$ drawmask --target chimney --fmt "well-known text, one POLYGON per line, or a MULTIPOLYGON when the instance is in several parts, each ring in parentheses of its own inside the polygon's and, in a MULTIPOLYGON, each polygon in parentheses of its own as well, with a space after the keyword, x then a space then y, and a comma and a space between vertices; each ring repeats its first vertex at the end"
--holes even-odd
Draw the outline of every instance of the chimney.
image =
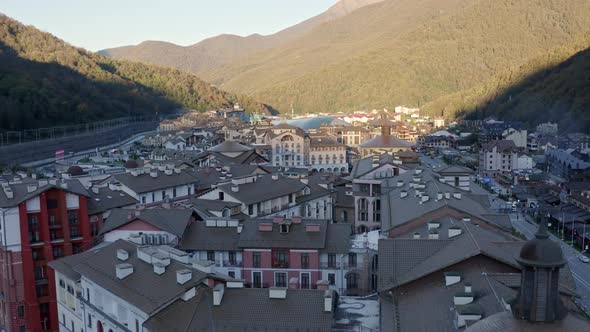
POLYGON ((320 232, 320 225, 318 224, 307 224, 305 227, 306 232, 320 232))
POLYGON ((465 284, 464 291, 466 293, 472 293, 472 288, 471 284, 465 284))
POLYGON ((273 223, 280 223, 284 221, 284 217, 280 216, 276 216, 274 217, 273 218, 273 223))
POLYGON ((169 176, 173 174, 173 170, 169 169, 167 169, 164 171, 165 175, 169 176))
POLYGON ((297 216, 295 216, 291 218, 291 222, 294 224, 300 224, 302 222, 302 218, 297 216))
POLYGON ((278 174, 272 174, 272 180, 278 180, 279 177, 278 174))
POLYGON ((176 174, 180 174, 181 173, 181 169, 179 168, 174 168, 174 173, 176 174))
POLYGON ((289 289, 297 289, 299 281, 297 277, 293 277, 289 279, 289 289))
POLYGON ((450 199, 451 197, 450 196, 450 192, 445 192, 444 195, 445 199, 450 199))
POLYGON ((400 180, 398 181, 397 182, 397 187, 402 187, 404 184, 404 182, 400 180))
POLYGON ((429 196, 427 195, 423 195, 421 198, 421 202, 424 203, 428 201, 429 200, 429 196))
POLYGON ((226 174, 227 179, 228 178, 232 178, 233 176, 233 174, 229 172, 227 173, 226 174))
POLYGON ((138 209, 134 211, 134 216, 139 217, 141 214, 141 210, 138 209))
POLYGON ((93 193, 98 194, 99 194, 99 188, 94 186, 92 188, 93 193))
POLYGON ((11 188, 9 187, 5 187, 4 190, 5 194, 8 199, 10 199, 14 198, 14 194, 11 188))
POLYGON ((301 182, 305 184, 308 184, 309 183, 308 178, 307 176, 301 176, 300 179, 301 182))
POLYGON ((269 223, 262 223, 258 224, 258 230, 264 232, 272 231, 273 227, 273 224, 269 223))
POLYGON ((437 231, 433 231, 429 232, 429 239, 439 239, 439 235, 437 231))
POLYGON ((324 294, 324 312, 332 312, 334 308, 334 300, 333 302, 334 296, 334 291, 330 290, 326 290, 324 294))
POLYGON ((116 277, 121 280, 132 274, 134 270, 132 265, 128 263, 120 263, 116 265, 116 277))
POLYGON ((239 185, 235 184, 234 183, 231 187, 232 192, 239 192, 239 185))
POLYGON ((182 269, 177 271, 176 270, 177 282, 179 284, 184 284, 190 280, 192 279, 192 271, 188 269, 182 269))
POLYGON ((57 179, 53 178, 54 179, 49 179, 49 184, 53 185, 57 185, 57 179))
POLYGON ((325 291, 329 289, 329 281, 327 280, 319 280, 317 283, 317 289, 325 291))
POLYGON ((165 273, 166 267, 165 265, 159 262, 155 262, 157 263, 153 263, 153 269, 154 273, 158 274, 159 275, 163 275, 161 274, 165 273))
POLYGON ((285 299, 287 295, 287 288, 284 288, 273 287, 269 288, 269 298, 272 299, 285 299))
POLYGON ((129 255, 127 251, 122 249, 118 249, 117 252, 117 259, 122 261, 126 261, 128 259, 129 255))
POLYGON ((455 192, 453 195, 454 198, 460 200, 462 196, 463 195, 459 192, 455 192))
POLYGON ((166 166, 164 165, 159 165, 158 168, 159 171, 164 171, 166 170, 166 166))
POLYGON ((29 193, 34 192, 37 188, 37 186, 35 185, 27 185, 27 192, 29 193))
POLYGON ((39 180, 38 183, 39 187, 43 187, 48 185, 48 180, 39 180))
POLYGON ((150 172, 150 176, 153 178, 157 178, 158 176, 157 170, 156 172, 155 170, 150 172))
POLYGON ((135 170, 133 170, 130 172, 132 176, 136 177, 137 175, 138 177, 138 173, 139 174, 137 170, 133 169, 135 170))
POLYGON ((224 286, 223 284, 219 284, 215 286, 213 290, 213 305, 216 306, 220 306, 223 298, 224 292, 224 286))
POLYGON ((420 233, 416 232, 413 234, 413 239, 420 239, 421 236, 420 233))
POLYGON ((231 281, 227 281, 226 283, 226 287, 229 288, 244 288, 244 281, 242 280, 235 280, 231 281))
POLYGON ((127 214, 127 219, 130 220, 132 220, 135 214, 130 212, 127 214))
POLYGON ((458 273, 454 272, 446 272, 445 275, 445 286, 449 286, 460 282, 461 281, 461 277, 458 273))
POLYGON ((443 198, 443 194, 442 192, 438 192, 437 195, 437 200, 442 200, 443 198))
POLYGON ((402 190, 401 192, 400 190, 400 198, 404 198, 408 196, 408 192, 406 190, 402 190))
POLYGON ((111 183, 109 183, 108 186, 109 189, 113 191, 117 190, 117 186, 115 184, 111 183))
POLYGON ((457 236, 461 234, 462 234, 462 229, 458 227, 452 227, 448 229, 448 238, 452 238, 457 236))

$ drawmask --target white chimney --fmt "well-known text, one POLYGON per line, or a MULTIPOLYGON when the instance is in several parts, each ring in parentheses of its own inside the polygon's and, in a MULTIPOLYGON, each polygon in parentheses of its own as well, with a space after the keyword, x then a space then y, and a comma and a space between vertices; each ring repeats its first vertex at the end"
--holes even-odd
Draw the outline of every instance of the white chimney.
POLYGON ((37 188, 37 186, 35 185, 27 185, 27 192, 29 193, 34 192, 37 188))
POLYGON ((173 174, 173 170, 169 169, 167 169, 163 172, 165 172, 165 175, 171 175, 173 174))
POLYGON ((448 238, 452 238, 461 234, 462 234, 462 229, 457 227, 458 228, 449 228, 448 231, 448 238))
POLYGON ((470 284, 466 284, 464 288, 464 292, 467 293, 472 293, 472 286, 470 284))
POLYGON ((132 274, 134 270, 132 265, 128 263, 121 263, 116 265, 116 277, 119 279, 123 279, 132 274))
POLYGON ((287 295, 287 288, 278 288, 273 287, 269 288, 269 298, 274 299, 285 299, 287 295))
POLYGON ((179 168, 174 168, 174 173, 179 174, 181 173, 181 169, 179 168))
POLYGON ((235 184, 231 186, 232 193, 233 192, 239 192, 239 185, 235 184))
POLYGON ((164 273, 165 273, 166 267, 165 265, 159 262, 155 262, 157 263, 153 263, 153 270, 156 274, 160 275, 164 273))
POLYGON ((420 233, 417 232, 413 234, 413 239, 420 239, 421 235, 420 237, 420 233))
POLYGON ((453 196, 455 199, 459 199, 460 201, 462 194, 459 192, 455 192, 453 195, 453 196))
POLYGON ((408 192, 404 190, 403 190, 401 191, 400 192, 400 198, 404 198, 408 196, 408 192))
POLYGON ((445 274, 445 286, 449 286, 460 282, 461 281, 461 277, 459 274, 452 272, 448 272, 446 273, 445 274))
POLYGON ((138 177, 138 171, 137 170, 133 170, 129 173, 131 173, 131 175, 136 177, 137 175, 138 177))
POLYGON ((443 194, 442 192, 438 192, 437 195, 437 200, 442 200, 443 198, 443 194))
POLYGON ((450 193, 451 192, 446 192, 444 193, 445 199, 450 199, 451 198, 450 193))
POLYGON ((397 187, 402 187, 404 184, 404 182, 400 180, 401 181, 397 181, 397 187))
POLYGON ((213 292, 213 304, 214 306, 218 306, 221 305, 221 302, 223 298, 224 292, 224 288, 223 284, 219 284, 215 286, 213 292))
POLYGON ((196 294, 196 287, 192 287, 184 293, 181 297, 182 300, 186 302, 193 298, 196 294))
POLYGON ((10 199, 14 198, 14 194, 11 188, 7 187, 3 189, 5 190, 4 191, 7 198, 10 199))
POLYGON ((421 202, 424 203, 428 201, 429 200, 429 196, 427 195, 423 195, 421 198, 421 202))
POLYGON ((98 194, 99 194, 99 188, 94 186, 92 188, 93 193, 98 194))
POLYGON ((439 234, 436 232, 433 232, 429 233, 429 239, 439 239, 439 234))
POLYGON ((177 271, 176 270, 177 282, 179 284, 184 284, 190 280, 192 279, 192 271, 188 269, 182 269, 177 271))
POLYGON ((308 178, 309 177, 304 176, 306 177, 300 177, 300 181, 305 184, 308 184, 309 183, 308 178))
POLYGON ((43 187, 48 185, 48 180, 39 180, 38 185, 39 183, 39 187, 43 187))
POLYGON ((128 259, 129 255, 127 251, 122 249, 118 249, 117 252, 117 256, 118 260, 125 261, 128 259))
POLYGON ((272 179, 274 180, 278 180, 279 177, 278 174, 272 174, 272 179))
POLYGON ((54 185, 58 184, 57 183, 57 179, 53 178, 54 179, 49 179, 49 184, 54 185))
POLYGON ((157 178, 158 176, 158 175, 157 171, 152 171, 151 170, 150 175, 152 178, 157 178))
POLYGON ((334 295, 332 290, 326 290, 324 294, 324 312, 332 312, 333 310, 334 303, 333 300, 334 295))

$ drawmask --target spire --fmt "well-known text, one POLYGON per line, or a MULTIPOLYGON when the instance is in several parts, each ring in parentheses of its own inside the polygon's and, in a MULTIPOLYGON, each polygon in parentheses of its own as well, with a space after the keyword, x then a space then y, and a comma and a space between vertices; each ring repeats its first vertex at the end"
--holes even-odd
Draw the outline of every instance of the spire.
POLYGON ((548 239, 549 237, 549 235, 547 231, 547 225, 548 215, 543 214, 540 224, 536 233, 535 232, 535 237, 538 239, 548 239))

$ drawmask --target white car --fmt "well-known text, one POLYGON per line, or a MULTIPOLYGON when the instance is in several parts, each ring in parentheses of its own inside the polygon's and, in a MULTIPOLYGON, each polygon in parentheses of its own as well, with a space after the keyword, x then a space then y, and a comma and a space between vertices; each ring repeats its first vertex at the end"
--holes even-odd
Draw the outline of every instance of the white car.
POLYGON ((590 262, 590 258, 586 257, 588 256, 583 255, 579 255, 578 257, 580 261, 585 262, 583 263, 588 263, 590 262))

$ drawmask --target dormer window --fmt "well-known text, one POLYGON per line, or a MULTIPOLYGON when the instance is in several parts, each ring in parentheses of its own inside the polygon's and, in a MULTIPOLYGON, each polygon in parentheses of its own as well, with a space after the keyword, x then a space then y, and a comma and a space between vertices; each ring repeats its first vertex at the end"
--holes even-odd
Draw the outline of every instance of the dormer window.
POLYGON ((281 224, 280 227, 280 233, 288 233, 289 231, 289 225, 287 224, 281 224))

